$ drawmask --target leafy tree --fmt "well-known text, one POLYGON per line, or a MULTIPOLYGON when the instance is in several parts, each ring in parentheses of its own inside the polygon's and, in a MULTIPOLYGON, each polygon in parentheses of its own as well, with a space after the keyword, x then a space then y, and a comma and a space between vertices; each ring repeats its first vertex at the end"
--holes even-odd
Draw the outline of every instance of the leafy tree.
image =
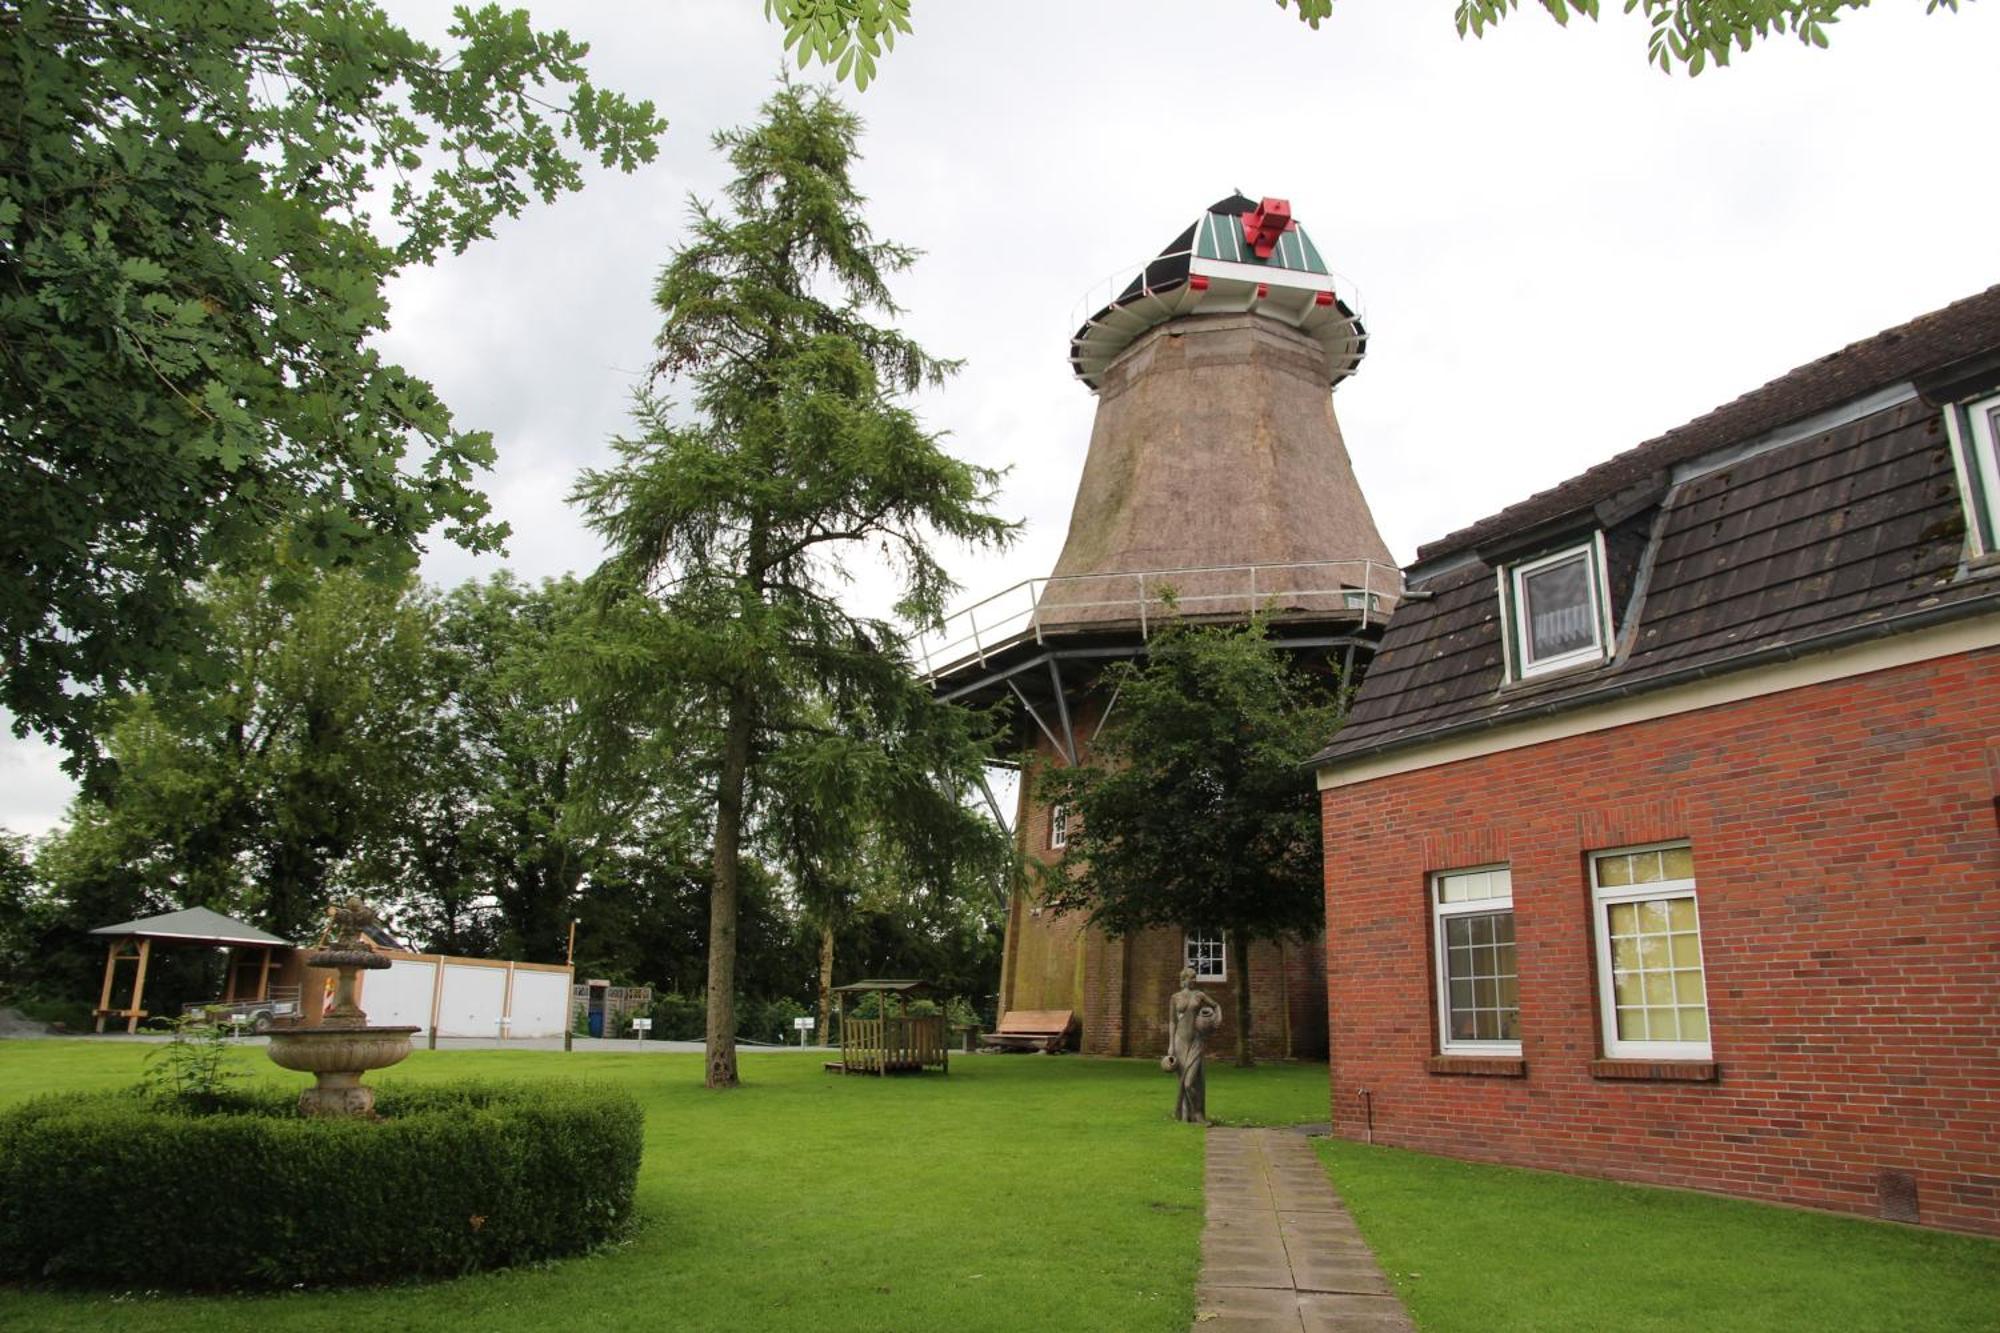
POLYGON ((1338 728, 1342 701, 1335 682, 1302 667, 1255 624, 1240 628, 1171 627, 1151 642, 1147 661, 1113 667, 1118 702, 1092 746, 1091 764, 1045 771, 1037 778, 1043 798, 1067 805, 1071 813, 1063 869, 1047 886, 1048 901, 1059 910, 1081 910, 1114 936, 1162 926, 1219 927, 1228 933, 1239 1064, 1251 1064, 1251 989, 1248 956, 1251 941, 1311 932, 1324 911, 1318 796, 1306 760, 1338 728))
POLYGON ((255 566, 275 538, 323 568, 352 563, 408 569, 421 534, 438 524, 469 549, 492 549, 505 533, 470 482, 493 458, 487 434, 459 430, 430 387, 368 346, 387 321, 387 280, 489 233, 497 219, 581 184, 570 147, 627 170, 652 157, 663 125, 650 107, 596 87, 585 74, 585 46, 492 6, 457 9, 450 55, 419 42, 367 0, 23 0, 0 9, 0 505, 12 518, 0 540, 0 697, 17 726, 63 742, 76 772, 94 767, 105 701, 162 669, 206 654, 189 585, 215 569, 255 566))
MULTIPOLYGON (((578 971, 624 982, 651 984, 660 994, 699 995, 705 985, 711 868, 682 830, 649 827, 625 845, 607 849, 588 879, 579 902, 578 971)), ((741 868, 736 997, 740 1011, 777 998, 801 999, 809 993, 813 944, 780 880, 755 856, 745 856, 741 868)))
MULTIPOLYGON (((1823 48, 1828 45, 1827 29, 1837 23, 1843 11, 1868 7, 1870 0, 1623 0, 1625 13, 1642 12, 1650 26, 1648 61, 1671 73, 1677 64, 1696 76, 1710 63, 1727 65, 1733 52, 1749 50, 1753 42, 1790 33, 1803 43, 1823 48)), ((897 35, 911 33, 910 0, 766 0, 766 14, 785 29, 785 49, 794 50, 801 69, 818 59, 843 80, 851 77, 861 90, 876 76, 877 62, 893 45, 897 35)), ((1521 7, 1521 0, 1458 0, 1454 16, 1459 35, 1478 36, 1521 7)), ((1596 21, 1602 0, 1535 0, 1559 26, 1577 14, 1596 21)), ((1275 0, 1280 8, 1292 6, 1301 20, 1315 29, 1333 12, 1334 0, 1275 0)), ((1926 12, 1959 9, 1960 0, 1927 0, 1926 12)))
MULTIPOLYGON (((152 910, 201 905, 252 918, 274 933, 296 938, 308 932, 339 888, 351 883, 357 862, 399 817, 411 791, 410 741, 439 700, 428 666, 433 608, 414 584, 382 584, 350 572, 320 576, 295 603, 285 600, 283 575, 219 577, 201 587, 196 605, 210 626, 212 676, 175 678, 121 704, 107 738, 116 776, 101 793, 78 796, 58 861, 69 868, 54 882, 63 900, 78 908, 102 895, 94 886, 107 878, 142 886, 152 910)), ((109 914, 89 925, 123 919, 109 914)))
MULTIPOLYGON (((1013 858, 1010 843, 998 826, 961 799, 976 779, 987 749, 978 717, 925 707, 921 722, 906 728, 871 727, 867 735, 842 734, 831 728, 789 730, 766 763, 771 783, 788 797, 772 809, 765 832, 774 861, 784 869, 798 897, 803 923, 818 936, 817 1008, 820 1039, 827 1037, 838 945, 871 944, 858 957, 859 975, 909 974, 959 989, 979 989, 984 980, 959 987, 967 960, 1000 922, 1013 858), (872 739, 883 734, 900 736, 892 752, 872 739), (893 928, 885 945, 884 924, 893 928)), ((986 961, 998 964, 997 940, 986 961)))
POLYGON ((728 189, 729 212, 696 205, 692 239, 670 258, 655 293, 664 317, 654 386, 638 399, 636 436, 617 442, 618 466, 583 474, 575 495, 612 552, 594 578, 632 650, 622 656, 627 700, 659 699, 680 712, 668 731, 713 774, 712 880, 707 983, 707 1084, 737 1084, 734 1036, 739 889, 745 844, 761 809, 801 798, 771 777, 770 756, 787 737, 818 737, 852 755, 872 749, 895 759, 952 714, 915 681, 896 625, 849 611, 838 598, 846 558, 876 549, 892 562, 902 584, 898 613, 917 623, 935 620, 952 585, 926 545, 935 534, 970 543, 1004 542, 1013 528, 987 510, 998 475, 951 458, 898 398, 954 369, 868 315, 895 313, 886 278, 913 262, 912 250, 873 239, 850 175, 860 123, 826 92, 785 85, 765 104, 760 124, 716 136, 738 174, 728 189), (657 389, 669 377, 688 389, 692 412, 677 415, 657 389))
POLYGON ((0 995, 11 995, 31 977, 34 965, 34 952, 38 941, 42 902, 37 890, 29 841, 22 836, 0 829, 0 995))
POLYGON ((445 597, 438 625, 446 703, 435 724, 441 736, 433 751, 442 767, 425 785, 433 806, 417 847, 437 862, 420 876, 436 892, 447 892, 449 879, 436 871, 452 864, 463 891, 495 897, 500 927, 498 947, 508 957, 557 962, 563 957, 574 898, 593 861, 603 825, 588 826, 577 806, 577 771, 583 760, 570 662, 565 647, 584 610, 581 586, 568 576, 530 589, 504 573, 482 582, 467 582, 445 597))

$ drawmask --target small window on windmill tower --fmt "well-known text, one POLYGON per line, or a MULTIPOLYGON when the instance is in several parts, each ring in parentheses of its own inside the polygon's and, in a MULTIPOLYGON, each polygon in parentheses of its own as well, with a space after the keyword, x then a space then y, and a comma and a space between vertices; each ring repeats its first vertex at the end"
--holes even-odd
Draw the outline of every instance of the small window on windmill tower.
POLYGON ((1226 933, 1219 930, 1187 931, 1184 943, 1185 965, 1194 969, 1198 981, 1217 982, 1226 980, 1226 933))
POLYGON ((1068 817, 1066 805, 1056 804, 1050 807, 1049 818, 1049 847, 1053 850, 1061 850, 1067 847, 1068 835, 1068 817))

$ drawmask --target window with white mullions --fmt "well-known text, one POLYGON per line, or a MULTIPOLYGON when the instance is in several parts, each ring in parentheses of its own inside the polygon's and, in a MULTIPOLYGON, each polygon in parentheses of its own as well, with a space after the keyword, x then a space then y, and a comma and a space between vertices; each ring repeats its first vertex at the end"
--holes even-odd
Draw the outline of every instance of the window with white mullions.
POLYGON ((1601 538, 1515 566, 1503 578, 1502 596, 1507 599, 1512 631, 1510 649, 1518 678, 1551 670, 1603 660, 1609 637, 1603 587, 1603 554, 1601 538))
POLYGON ((1605 1050, 1613 1058, 1712 1059, 1696 888, 1691 847, 1684 843, 1602 852, 1591 857, 1594 927, 1605 1050))
POLYGON ((1206 932, 1188 932, 1185 937, 1184 948, 1185 966, 1195 969, 1198 981, 1217 982, 1226 980, 1226 933, 1219 931, 1206 932))
POLYGON ((1521 1054, 1517 966, 1510 869, 1503 865, 1438 873, 1430 877, 1438 996, 1439 1048, 1442 1052, 1508 1056, 1521 1054))

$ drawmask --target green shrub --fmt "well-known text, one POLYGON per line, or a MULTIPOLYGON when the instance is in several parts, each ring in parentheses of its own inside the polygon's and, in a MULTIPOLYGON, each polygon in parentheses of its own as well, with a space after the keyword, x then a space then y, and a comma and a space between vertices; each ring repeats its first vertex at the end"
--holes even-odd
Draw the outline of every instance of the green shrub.
POLYGON ((655 1024, 650 1034, 656 1040, 700 1041, 705 1037, 705 1003, 702 997, 681 995, 670 992, 656 995, 650 1011, 655 1024))
POLYGON ((244 1288, 380 1281, 407 1276, 447 1276, 581 1252, 620 1234, 630 1221, 642 1144, 643 1115, 630 1095, 580 1084, 399 1086, 379 1087, 376 1120, 307 1120, 296 1113, 294 1093, 223 1092, 213 1113, 193 1114, 131 1092, 39 1099, 0 1117, 0 1279, 186 1288, 244 1288))
POLYGON ((94 1024, 94 1016, 90 1005, 79 1001, 47 998, 30 994, 19 994, 7 998, 4 1002, 5 1006, 15 1008, 27 1020, 45 1024, 60 1024, 72 1032, 88 1032, 94 1024))
MULTIPOLYGON (((812 1012, 790 997, 755 1002, 739 995, 736 1008, 736 1034, 739 1040, 785 1043, 794 1039, 790 1019, 812 1012)), ((706 997, 661 993, 656 995, 649 1012, 655 1024, 648 1036, 656 1040, 702 1041, 706 1034, 706 997)))
POLYGON ((795 1040, 795 1033, 791 1023, 794 1018, 808 1016, 813 1012, 791 997, 782 997, 746 1007, 739 1020, 739 1037, 752 1040, 782 1044, 795 1040))

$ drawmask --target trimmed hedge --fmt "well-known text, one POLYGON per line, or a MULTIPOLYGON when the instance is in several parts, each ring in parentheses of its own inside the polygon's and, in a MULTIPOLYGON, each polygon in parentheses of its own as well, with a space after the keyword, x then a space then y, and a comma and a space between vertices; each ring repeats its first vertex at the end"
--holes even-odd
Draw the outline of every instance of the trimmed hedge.
POLYGON ((249 1288, 381 1281, 410 1276, 449 1276, 585 1251, 618 1235, 631 1222, 644 1116, 629 1094, 576 1084, 379 1086, 376 1122, 304 1119, 296 1113, 296 1092, 229 1093, 217 1112, 196 1114, 131 1093, 40 1099, 0 1117, 0 1278, 190 1288, 249 1288))

